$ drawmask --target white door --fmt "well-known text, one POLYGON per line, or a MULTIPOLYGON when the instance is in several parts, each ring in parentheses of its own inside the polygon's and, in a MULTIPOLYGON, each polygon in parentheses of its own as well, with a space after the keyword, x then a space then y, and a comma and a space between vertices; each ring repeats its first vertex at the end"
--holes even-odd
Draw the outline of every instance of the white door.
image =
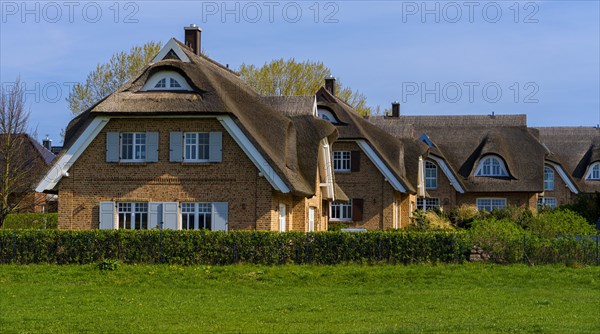
POLYGON ((312 232, 314 231, 315 221, 315 207, 309 207, 308 216, 308 232, 312 232))
POLYGON ((286 230, 286 208, 285 204, 279 204, 279 226, 280 232, 285 232, 286 230))

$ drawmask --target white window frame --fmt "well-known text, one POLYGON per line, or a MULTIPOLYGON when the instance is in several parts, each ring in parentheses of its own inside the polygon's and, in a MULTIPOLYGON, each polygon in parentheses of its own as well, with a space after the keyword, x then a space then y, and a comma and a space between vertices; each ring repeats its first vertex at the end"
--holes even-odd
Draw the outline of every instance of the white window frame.
POLYGON ((503 161, 500 157, 496 156, 488 156, 479 161, 478 167, 476 171, 475 176, 484 177, 507 177, 509 176, 505 165, 503 161))
POLYGON ((479 211, 483 211, 484 210, 490 212, 496 209, 503 209, 507 207, 507 199, 505 198, 477 198, 476 201, 476 206, 479 211))
POLYGON ((557 207, 557 199, 554 197, 540 197, 538 198, 538 202, 537 204, 538 208, 545 208, 545 207, 554 209, 555 208, 557 207))
POLYGON ((350 151, 334 151, 333 154, 333 160, 334 172, 350 172, 351 170, 351 160, 352 152, 350 151))
POLYGON ((212 230, 212 203, 208 202, 180 202, 180 214, 181 230, 198 230, 205 229, 212 230), (191 229, 189 223, 193 224, 191 229), (192 221, 188 222, 191 217, 192 221))
POLYGON ((352 200, 348 200, 350 201, 344 202, 340 201, 332 202, 330 204, 330 221, 352 221, 353 217, 352 206, 352 200))
POLYGON ((148 202, 117 202, 117 225, 119 229, 124 229, 139 230, 148 229, 149 221, 149 217, 148 202))
MULTIPOLYGON (((123 132, 119 134, 119 145, 120 161, 125 162, 145 162, 147 154, 147 137, 146 132, 123 132), (124 147, 124 140, 123 140, 126 135, 132 135, 131 154, 132 158, 125 158, 124 147), (143 156, 139 157, 136 157, 136 148, 140 148, 141 152, 143 152, 143 156), (138 139, 140 139, 143 138, 143 143, 138 143, 138 139)), ((129 144, 126 145, 129 146, 129 144)))
POLYGON ((423 201, 425 201, 425 211, 433 210, 437 208, 440 208, 440 202, 439 198, 417 198, 417 209, 422 210, 423 210, 423 201))
POLYGON ((425 180, 426 189, 437 189, 438 185, 438 169, 436 164, 430 161, 426 160, 424 164, 425 180))
POLYGON ((156 73, 149 78, 141 89, 141 91, 193 91, 183 76, 175 71, 161 71, 156 73), (178 85, 174 85, 175 81, 178 85), (158 84, 162 82, 161 86, 158 84))
POLYGON ((600 162, 595 162, 590 165, 589 171, 586 177, 586 180, 600 180, 600 162))
POLYGON ((544 166, 544 191, 553 191, 554 189, 555 175, 554 171, 551 167, 547 166, 544 166))
POLYGON ((183 132, 183 162, 209 162, 210 158, 210 132, 183 132), (206 146, 206 158, 200 158, 200 150, 201 146, 206 146), (206 136, 206 144, 200 144, 200 135, 206 136), (193 151, 197 157, 195 158, 188 157, 188 146, 190 149, 190 153, 193 151), (188 144, 188 136, 194 136, 195 143, 188 144))

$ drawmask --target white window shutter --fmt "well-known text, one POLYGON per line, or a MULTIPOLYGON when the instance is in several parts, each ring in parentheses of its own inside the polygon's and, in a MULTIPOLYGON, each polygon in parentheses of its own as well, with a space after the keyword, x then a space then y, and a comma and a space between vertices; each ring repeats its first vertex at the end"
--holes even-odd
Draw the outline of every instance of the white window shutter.
POLYGON ((159 133, 157 132, 147 132, 146 135, 146 161, 149 162, 158 162, 158 149, 159 133))
POLYGON ((217 231, 228 231, 228 202, 213 202, 212 205, 212 230, 217 231))
POLYGON ((209 161, 212 162, 222 162, 222 132, 210 132, 209 139, 209 161))
POLYGON ((182 132, 171 132, 170 135, 170 161, 173 162, 181 162, 183 157, 182 150, 183 150, 182 146, 182 132))
POLYGON ((148 206, 149 220, 148 228, 153 229, 157 228, 162 220, 162 203, 152 202, 150 202, 148 206))
POLYGON ((99 218, 100 220, 99 229, 113 229, 115 228, 114 224, 115 220, 115 202, 100 202, 99 209, 99 218))
POLYGON ((106 162, 119 162, 119 146, 120 138, 118 132, 106 132, 106 162))
POLYGON ((178 202, 166 202, 162 204, 162 220, 164 229, 171 229, 178 230, 178 202))

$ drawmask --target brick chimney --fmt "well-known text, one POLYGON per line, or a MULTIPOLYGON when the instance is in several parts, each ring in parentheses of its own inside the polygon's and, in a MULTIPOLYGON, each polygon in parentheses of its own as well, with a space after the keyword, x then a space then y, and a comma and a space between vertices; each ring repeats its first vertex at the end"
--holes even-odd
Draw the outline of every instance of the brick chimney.
POLYGON ((326 78, 325 79, 325 86, 326 90, 330 92, 331 94, 335 96, 335 84, 336 80, 335 77, 331 76, 330 76, 326 78))
POLYGON ((395 101, 393 102, 392 103, 392 112, 391 117, 394 117, 398 118, 400 115, 400 103, 396 101, 395 101))
POLYGON ((42 142, 43 148, 44 146, 47 150, 51 151, 52 144, 52 140, 50 139, 48 135, 46 135, 46 137, 42 142))
POLYGON ((196 55, 201 55, 201 35, 202 29, 195 24, 190 24, 190 26, 184 28, 185 36, 185 45, 191 48, 196 55))

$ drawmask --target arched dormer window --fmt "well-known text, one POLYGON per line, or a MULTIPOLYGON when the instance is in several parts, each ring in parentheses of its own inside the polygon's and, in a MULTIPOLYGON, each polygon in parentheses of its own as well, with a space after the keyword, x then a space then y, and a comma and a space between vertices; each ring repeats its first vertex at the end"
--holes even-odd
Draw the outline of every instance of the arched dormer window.
POLYGON ((174 71, 161 71, 152 75, 146 82, 140 91, 155 91, 159 90, 172 91, 192 91, 185 78, 180 74, 174 71))
POLYGON ((332 112, 326 109, 322 108, 318 108, 317 113, 318 111, 318 117, 325 120, 330 122, 334 124, 339 123, 337 119, 333 114, 332 112))
POLYGON ((586 177, 587 180, 600 180, 600 162, 596 162, 591 165, 588 173, 586 177))
POLYGON ((544 170, 544 190, 550 191, 554 190, 554 170, 550 167, 545 165, 544 170))
POLYGON ((506 168, 503 162, 499 157, 495 156, 487 156, 480 161, 478 167, 476 171, 475 176, 486 177, 508 177, 508 173, 506 168))

